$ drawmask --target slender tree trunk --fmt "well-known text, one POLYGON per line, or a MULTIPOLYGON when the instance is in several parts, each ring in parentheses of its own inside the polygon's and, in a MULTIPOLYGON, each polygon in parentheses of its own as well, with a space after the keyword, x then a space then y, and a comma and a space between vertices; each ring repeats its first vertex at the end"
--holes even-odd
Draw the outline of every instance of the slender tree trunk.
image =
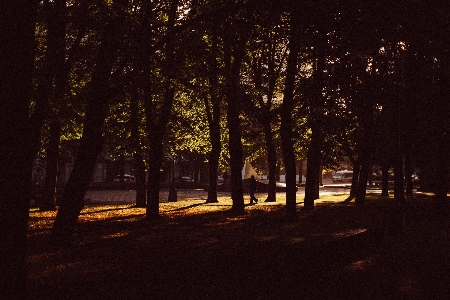
POLYGON ((218 94, 218 71, 217 58, 219 54, 218 51, 218 38, 215 30, 212 34, 212 41, 211 54, 209 58, 209 90, 211 105, 209 105, 207 97, 204 99, 209 128, 211 146, 211 151, 209 155, 208 192, 207 203, 214 203, 218 202, 217 197, 217 183, 219 163, 221 149, 220 132, 220 120, 221 116, 220 101, 218 94))
POLYGON ((360 164, 358 159, 358 162, 353 163, 353 167, 352 184, 350 190, 350 194, 346 201, 349 201, 356 197, 358 189, 358 186, 360 174, 360 164))
POLYGON ((146 175, 145 164, 141 153, 135 153, 134 156, 135 177, 136 179, 136 207, 145 208, 147 200, 146 199, 146 175))
POLYGON ((307 152, 307 169, 305 189, 304 209, 314 209, 314 200, 319 198, 319 192, 318 194, 319 184, 319 179, 321 162, 320 145, 320 135, 319 131, 317 127, 313 127, 310 145, 307 152))
POLYGON ((37 9, 37 1, 14 1, 4 2, 0 11, 0 54, 0 113, 0 299, 28 299, 26 284, 27 280, 26 258, 27 248, 27 238, 26 240, 31 183, 30 176, 32 169, 33 159, 36 153, 29 143, 31 139, 39 140, 39 131, 33 131, 29 119, 29 109, 32 90, 32 80, 34 57, 34 51, 35 17, 37 9))
POLYGON ((277 161, 275 143, 274 145, 273 136, 272 130, 269 122, 263 123, 263 125, 266 148, 269 168, 268 196, 265 202, 276 202, 276 165, 277 161))
POLYGON ((294 99, 295 79, 297 71, 297 58, 299 51, 300 41, 299 14, 294 10, 291 14, 291 29, 289 42, 288 46, 289 50, 289 54, 287 64, 285 84, 283 101, 281 109, 281 126, 280 130, 281 136, 283 157, 286 174, 286 219, 289 221, 294 221, 298 219, 296 212, 296 176, 295 159, 293 136, 292 111, 294 107, 294 99))
MULTIPOLYGON (((153 102, 150 78, 150 56, 149 49, 146 49, 145 60, 149 64, 144 70, 145 88, 145 105, 149 146, 149 153, 151 153, 153 159, 149 166, 147 188, 147 196, 146 219, 151 220, 159 218, 159 202, 160 180, 161 176, 160 171, 164 157, 163 142, 167 126, 171 116, 175 93, 175 88, 173 78, 177 69, 174 63, 175 55, 175 42, 173 32, 177 16, 178 1, 172 1, 168 14, 168 28, 167 32, 168 40, 165 46, 164 52, 166 56, 163 66, 163 73, 167 76, 165 84, 165 89, 163 102, 158 115, 153 111, 157 109, 153 102)), ((150 8, 146 6, 144 8, 150 8)))
POLYGON ((389 195, 389 166, 387 163, 383 163, 381 167, 382 167, 382 184, 381 182, 382 188, 382 196, 388 197, 389 195))
POLYGON ((59 152, 60 138, 61 132, 61 123, 56 119, 51 122, 50 127, 50 133, 48 146, 46 152, 47 152, 46 161, 46 173, 42 198, 40 201, 39 206, 41 211, 55 210, 55 199, 57 179, 58 164, 59 152))
POLYGON ((52 242, 57 246, 63 246, 69 244, 76 227, 77 218, 84 205, 84 197, 93 174, 97 158, 101 152, 103 144, 103 125, 108 107, 107 100, 110 94, 109 89, 109 82, 111 71, 115 58, 115 50, 119 36, 118 32, 120 21, 117 19, 112 19, 105 29, 105 35, 99 53, 101 53, 93 73, 89 88, 88 101, 84 126, 79 148, 72 172, 64 190, 60 205, 51 234, 52 242))
POLYGON ((409 148, 406 153, 405 162, 405 171, 406 191, 406 195, 408 196, 412 196, 413 194, 413 186, 412 177, 413 171, 410 153, 410 152, 409 148))
POLYGON ((320 119, 323 118, 322 108, 324 100, 322 96, 324 83, 324 71, 326 59, 325 48, 327 39, 325 30, 319 27, 317 34, 316 33, 315 50, 317 59, 313 77, 313 93, 310 104, 310 121, 312 133, 310 145, 307 154, 307 163, 308 165, 306 178, 304 208, 307 209, 312 209, 314 206, 314 200, 319 198, 319 180, 321 164, 321 146, 323 137, 321 132, 322 128, 320 119))
POLYGON ((210 131, 214 136, 211 137, 212 148, 209 157, 209 171, 208 190, 208 194, 207 203, 214 203, 218 202, 217 197, 217 183, 218 173, 220 154, 220 124, 217 124, 219 128, 216 128, 210 131))
POLYGON ((435 199, 439 209, 443 209, 448 203, 448 197, 447 197, 449 181, 449 156, 448 156, 450 143, 446 142, 447 137, 444 136, 437 142, 436 165, 437 166, 436 171, 435 199))
MULTIPOLYGON (((40 205, 40 210, 55 210, 56 190, 60 140, 61 131, 62 125, 59 119, 60 109, 64 102, 65 92, 68 83, 69 67, 69 59, 66 67, 66 52, 65 35, 66 1, 62 0, 47 3, 51 7, 51 11, 48 15, 48 51, 46 54, 46 61, 49 56, 48 65, 48 70, 52 75, 44 82, 50 86, 43 91, 51 92, 53 77, 56 86, 53 88, 52 99, 53 118, 50 122, 50 131, 49 142, 47 147, 46 168, 46 174, 43 193, 40 205)), ((41 95, 47 101, 50 94, 45 95, 41 95)))
POLYGON ((299 161, 298 169, 299 179, 298 183, 301 184, 303 183, 303 169, 304 161, 303 159, 299 161))
POLYGON ((358 163, 359 161, 361 167, 360 168, 359 178, 358 182, 356 195, 355 204, 359 205, 363 205, 365 204, 365 200, 367 187, 368 176, 370 164, 368 154, 366 150, 363 150, 361 153, 359 158, 358 159, 358 163))
POLYGON ((164 155, 163 146, 163 141, 168 122, 170 116, 174 98, 175 91, 174 88, 169 86, 166 90, 163 106, 159 118, 159 122, 155 124, 151 120, 151 110, 147 105, 146 110, 148 122, 152 122, 154 124, 148 125, 149 141, 149 151, 152 155, 152 161, 149 165, 147 188, 147 199, 146 218, 150 220, 159 218, 159 196, 161 176, 160 170, 162 165, 164 155))
MULTIPOLYGON (((402 157, 399 152, 396 156, 394 164, 394 199, 397 204, 401 204, 404 203, 405 199, 404 194, 404 184, 403 165, 403 161, 402 157)), ((396 150, 399 151, 401 150, 396 150)))
POLYGON ((225 30, 224 37, 224 50, 225 74, 226 97, 228 106, 227 111, 227 125, 229 132, 229 148, 230 158, 231 180, 231 197, 233 202, 232 211, 238 214, 244 213, 243 183, 242 180, 242 169, 244 164, 243 157, 243 153, 241 137, 240 115, 241 111, 240 106, 241 99, 239 93, 240 85, 239 87, 240 69, 241 63, 245 53, 245 41, 240 40, 235 36, 237 32, 232 32, 234 27, 230 26, 225 30))
MULTIPOLYGON (((131 120, 131 135, 134 154, 133 153, 134 161, 134 165, 136 182, 135 186, 136 190, 136 207, 142 208, 146 207, 146 193, 145 176, 146 178, 145 165, 144 160, 142 154, 142 147, 140 143, 139 124, 140 119, 138 105, 138 84, 132 86, 131 98, 130 102, 131 120)), ((136 77, 135 79, 137 82, 138 80, 136 77)))

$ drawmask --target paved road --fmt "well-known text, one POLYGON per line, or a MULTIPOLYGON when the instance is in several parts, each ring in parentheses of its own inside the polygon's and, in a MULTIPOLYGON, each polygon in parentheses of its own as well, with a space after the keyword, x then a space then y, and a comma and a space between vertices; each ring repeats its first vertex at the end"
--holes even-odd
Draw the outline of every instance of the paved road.
MULTIPOLYGON (((86 204, 130 204, 135 203, 135 190, 92 190, 87 192, 85 197, 86 201, 86 204)), ((177 189, 177 199, 190 199, 207 200, 207 192, 202 189, 177 189)), ((349 194, 349 189, 339 184, 333 185, 326 184, 324 187, 320 187, 320 195, 344 194, 349 194)), ((231 192, 218 192, 219 202, 224 203, 231 202, 231 192)), ((168 199, 168 190, 160 190, 160 199, 163 201, 168 199)), ((299 188, 297 192, 297 197, 304 197, 304 188, 299 188)), ((263 200, 266 196, 266 193, 257 193, 256 197, 263 200)), ((280 196, 285 194, 280 192, 280 196)), ((244 198, 249 195, 244 194, 244 198)), ((277 204, 283 204, 281 202, 277 204)))

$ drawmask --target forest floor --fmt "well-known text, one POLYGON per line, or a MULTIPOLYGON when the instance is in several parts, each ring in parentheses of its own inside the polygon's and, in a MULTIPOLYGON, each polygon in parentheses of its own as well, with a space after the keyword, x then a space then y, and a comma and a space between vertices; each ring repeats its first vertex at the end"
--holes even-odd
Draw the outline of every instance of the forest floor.
POLYGON ((450 223, 448 212, 435 210, 430 195, 416 193, 401 208, 394 206, 392 198, 384 198, 376 194, 368 194, 366 206, 342 203, 348 195, 335 193, 321 197, 314 210, 306 211, 298 204, 298 222, 286 223, 284 216, 284 197, 279 194, 277 203, 249 205, 246 197, 246 214, 237 216, 230 212, 230 198, 219 198, 219 204, 208 204, 194 195, 180 193, 178 203, 160 203, 161 218, 152 222, 145 219, 145 209, 135 207, 131 204, 91 204, 86 206, 79 217, 77 230, 71 246, 63 249, 54 249, 49 246, 49 235, 56 213, 30 210, 28 259, 30 299, 450 299, 450 223))

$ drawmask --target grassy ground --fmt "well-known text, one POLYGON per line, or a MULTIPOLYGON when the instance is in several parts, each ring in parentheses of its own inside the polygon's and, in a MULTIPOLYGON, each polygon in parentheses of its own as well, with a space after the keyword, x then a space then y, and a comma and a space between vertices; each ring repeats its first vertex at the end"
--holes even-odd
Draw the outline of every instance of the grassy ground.
POLYGON ((448 299, 450 274, 449 222, 446 213, 436 212, 428 195, 418 195, 408 200, 402 211, 396 210, 392 199, 369 194, 366 207, 341 204, 347 195, 323 196, 312 211, 298 210, 299 222, 287 224, 284 220, 284 206, 260 204, 246 207, 246 215, 237 216, 229 213, 230 203, 224 198, 219 204, 207 205, 204 200, 182 199, 176 203, 160 203, 161 218, 156 221, 145 221, 145 210, 128 205, 88 205, 81 214, 73 245, 69 248, 56 250, 49 247, 49 234, 56 212, 31 211, 29 231, 29 284, 31 299, 448 299), (374 233, 359 239, 348 239, 365 232, 374 233))

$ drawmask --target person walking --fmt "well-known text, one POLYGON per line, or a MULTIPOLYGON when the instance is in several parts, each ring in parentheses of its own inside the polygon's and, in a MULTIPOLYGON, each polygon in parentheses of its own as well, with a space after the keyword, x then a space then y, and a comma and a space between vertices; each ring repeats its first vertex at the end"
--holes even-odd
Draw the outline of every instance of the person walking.
POLYGON ((256 180, 254 176, 255 175, 252 175, 249 182, 250 198, 250 204, 253 204, 254 201, 256 205, 258 203, 258 199, 255 197, 256 187, 256 180))

